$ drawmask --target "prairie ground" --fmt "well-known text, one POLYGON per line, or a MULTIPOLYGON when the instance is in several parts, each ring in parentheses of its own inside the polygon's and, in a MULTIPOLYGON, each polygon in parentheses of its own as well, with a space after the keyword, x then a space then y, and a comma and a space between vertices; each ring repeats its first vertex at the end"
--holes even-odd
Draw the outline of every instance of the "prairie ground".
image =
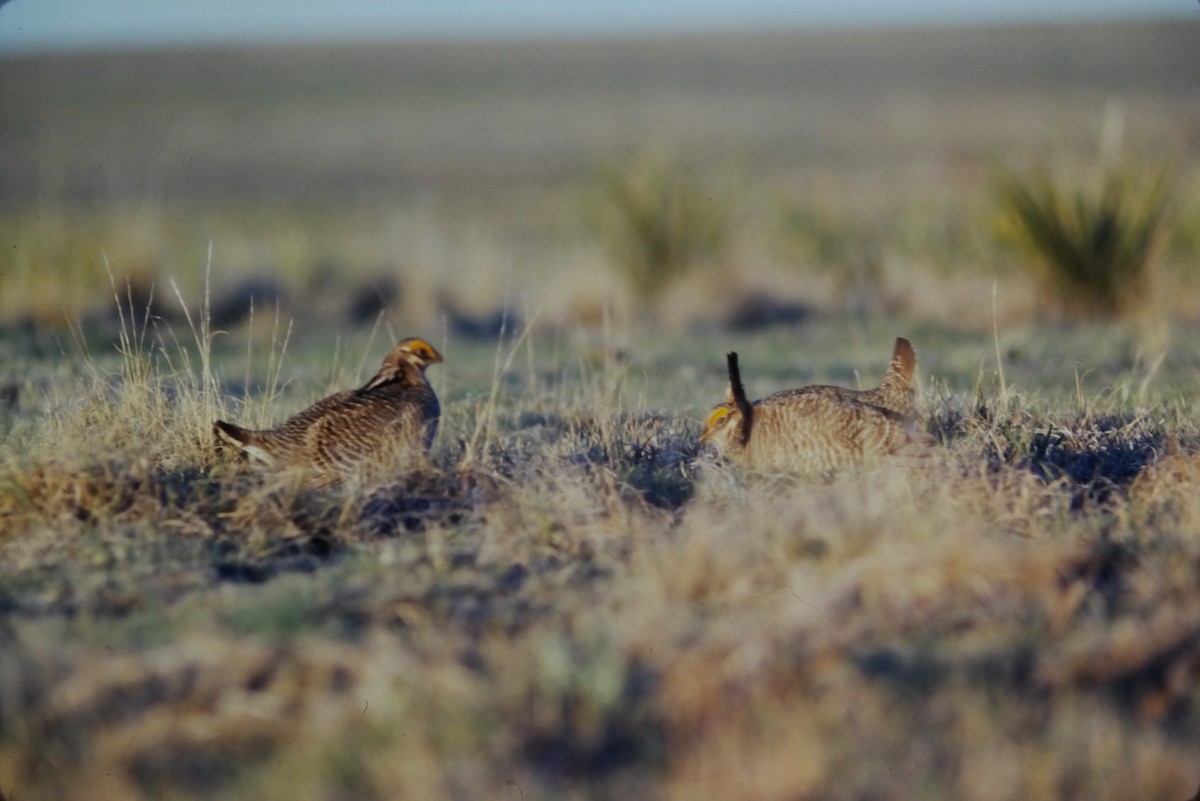
POLYGON ((1056 799, 1185 801, 1200 783, 1200 318, 1195 302, 1197 175, 1190 161, 1200 127, 1195 90, 1196 26, 1123 25, 1080 28, 715 37, 660 41, 133 54, 9 60, 0 67, 0 265, 0 794, 5 798, 441 798, 1056 799), (1127 320, 1064 320, 1031 270, 993 241, 988 181, 993 164, 1041 162, 1083 176, 1107 142, 1135 165, 1174 161, 1175 221, 1161 251, 1152 296, 1127 320), (927 470, 865 472, 814 484, 740 473, 697 447, 699 419, 725 393, 724 353, 737 350, 751 395, 814 382, 866 387, 881 380, 893 338, 903 333, 918 348, 922 423, 942 452, 927 470), (311 490, 290 477, 256 472, 214 447, 213 419, 265 426, 369 375, 395 338, 423 334, 447 357, 429 372, 444 411, 430 466, 381 487, 311 490), (614 263, 596 171, 646 163, 641 141, 685 153, 728 221, 724 244, 711 261, 647 293, 614 263))
MULTIPOLYGON (((1002 346, 1003 392, 989 339, 926 326, 914 335, 923 355, 923 422, 945 448, 937 466, 914 472, 871 472, 817 485, 739 474, 696 449, 697 416, 722 395, 721 348, 740 347, 752 391, 813 380, 866 385, 879 380, 898 320, 820 322, 754 337, 667 341, 624 357, 602 340, 581 345, 530 338, 497 348, 445 342, 446 364, 431 371, 445 411, 431 467, 368 493, 317 491, 253 471, 214 451, 207 426, 214 417, 278 420, 329 389, 318 377, 240 399, 223 380, 208 381, 195 350, 149 337, 140 352, 47 371, 39 392, 20 390, 7 438, 0 495, 3 629, 0 785, 11 797, 484 797, 1019 798, 1184 799, 1197 779, 1200 561, 1195 359, 1158 367, 1140 358, 1133 333, 1104 330, 1012 334, 1002 346)), ((232 348, 211 353, 214 375, 238 374, 248 357, 232 348)), ((311 350, 297 343, 278 371, 289 376, 311 350)))

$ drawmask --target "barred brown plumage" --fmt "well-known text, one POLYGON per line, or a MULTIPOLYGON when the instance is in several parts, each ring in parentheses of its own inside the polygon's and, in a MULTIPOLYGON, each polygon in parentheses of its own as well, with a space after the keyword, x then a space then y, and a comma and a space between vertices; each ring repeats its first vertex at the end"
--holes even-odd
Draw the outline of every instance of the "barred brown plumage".
POLYGON ((715 406, 708 415, 699 441, 710 443, 725 457, 756 471, 793 473, 809 476, 826 476, 849 467, 861 466, 895 457, 904 459, 928 456, 932 438, 918 431, 912 379, 917 360, 910 341, 900 336, 896 341, 888 373, 880 386, 868 391, 821 385, 777 392, 751 404, 745 400, 735 353, 729 354, 730 390, 725 401, 715 406))
POLYGON ((384 359, 379 371, 360 389, 342 391, 323 399, 273 429, 249 430, 221 420, 213 425, 218 442, 231 444, 249 459, 270 466, 311 468, 319 484, 334 484, 352 478, 363 481, 380 478, 424 460, 436 434, 441 406, 424 373, 428 366, 444 361, 436 349, 422 338, 407 338, 396 344, 384 359))

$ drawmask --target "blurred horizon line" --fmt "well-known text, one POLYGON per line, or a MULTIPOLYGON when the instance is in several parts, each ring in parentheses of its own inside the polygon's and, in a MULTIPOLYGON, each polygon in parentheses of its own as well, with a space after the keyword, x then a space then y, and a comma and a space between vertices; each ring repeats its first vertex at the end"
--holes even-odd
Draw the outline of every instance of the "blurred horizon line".
MULTIPOLYGON (((51 19, 44 6, 55 5, 55 0, 0 0, 0 56, 62 55, 133 51, 212 48, 273 47, 401 43, 542 42, 611 39, 642 39, 794 32, 828 33, 880 30, 942 30, 1200 21, 1200 4, 1111 0, 1107 3, 1067 3, 1055 8, 1008 3, 1003 9, 986 6, 963 8, 943 0, 885 8, 871 18, 827 11, 803 13, 798 8, 765 0, 748 13, 730 13, 728 9, 704 6, 681 23, 679 13, 689 11, 672 2, 662 3, 649 12, 615 8, 567 17, 560 14, 538 14, 538 0, 513 6, 519 10, 510 17, 496 17, 459 3, 433 14, 412 8, 327 18, 319 8, 310 9, 310 16, 279 16, 280 4, 264 3, 247 18, 228 13, 196 12, 136 15, 125 20, 97 20, 90 15, 51 19)), ((57 6, 70 6, 82 0, 57 0, 57 6)), ((208 6, 219 12, 220 1, 208 6)))

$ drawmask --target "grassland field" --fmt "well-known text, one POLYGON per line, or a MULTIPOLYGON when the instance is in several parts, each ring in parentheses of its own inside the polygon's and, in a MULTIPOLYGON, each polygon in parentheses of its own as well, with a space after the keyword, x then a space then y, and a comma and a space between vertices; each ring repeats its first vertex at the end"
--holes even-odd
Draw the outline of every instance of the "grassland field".
POLYGON ((0 58, 0 798, 715 799, 1186 801, 1200 784, 1200 317, 1196 299, 1200 26, 1131 23, 1084 27, 754 34, 562 43, 445 43, 0 58), (1102 158, 1171 170, 1172 210, 1148 299, 1122 319, 1065 318, 1022 256, 997 244, 992 175, 1042 162, 1069 180, 1086 180, 1102 158), (724 353, 736 349, 752 396, 807 383, 873 386, 901 333, 918 348, 921 421, 942 452, 929 469, 851 473, 821 484, 739 473, 696 446, 701 415, 725 393, 724 353), (214 446, 213 419, 265 426, 369 375, 394 340, 425 335, 447 358, 429 371, 444 412, 429 466, 380 488, 315 491, 286 476, 257 473, 214 446), (615 262, 598 175, 659 163, 664 153, 691 168, 728 230, 716 255, 655 292, 639 292, 615 262))

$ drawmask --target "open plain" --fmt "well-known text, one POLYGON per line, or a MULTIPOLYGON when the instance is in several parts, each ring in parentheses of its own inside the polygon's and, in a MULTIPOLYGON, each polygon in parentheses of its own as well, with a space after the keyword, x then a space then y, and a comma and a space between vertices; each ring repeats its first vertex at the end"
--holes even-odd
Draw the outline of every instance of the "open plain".
POLYGON ((713 799, 1186 801, 1200 784, 1200 179, 1200 23, 708 35, 627 40, 417 43, 0 58, 0 799, 713 799), (824 483, 740 472, 696 444, 704 413, 726 393, 725 353, 737 350, 751 397, 805 384, 878 385, 896 335, 916 345, 919 420, 940 451, 926 468, 844 474, 824 483), (376 487, 319 489, 241 463, 212 440, 215 419, 266 428, 336 390, 359 386, 403 336, 424 336, 446 359, 429 374, 443 411, 429 464, 376 487), (1148 279, 1120 314, 1089 316, 1053 292, 1030 254, 1007 246, 995 175, 1039 168, 1085 185, 1110 164, 1169 174, 1170 200, 1148 279), (629 213, 647 175, 666 198, 688 198, 683 251, 648 248, 629 213))

